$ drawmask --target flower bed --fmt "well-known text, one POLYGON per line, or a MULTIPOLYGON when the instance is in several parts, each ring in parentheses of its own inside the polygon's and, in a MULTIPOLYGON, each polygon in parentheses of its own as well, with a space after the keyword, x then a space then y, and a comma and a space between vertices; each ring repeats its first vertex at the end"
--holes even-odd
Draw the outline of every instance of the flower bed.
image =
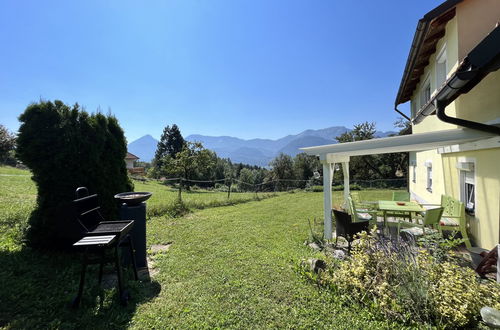
POLYGON ((383 317, 409 324, 423 324, 449 328, 455 328, 476 326, 480 320, 480 310, 484 305, 500 309, 500 285, 494 282, 480 279, 472 269, 460 265, 453 253, 449 251, 454 243, 449 241, 420 244, 415 246, 401 241, 392 241, 379 238, 374 234, 361 233, 358 243, 354 248, 351 256, 342 261, 327 257, 325 270, 321 270, 316 274, 307 275, 324 288, 335 291, 347 303, 359 303, 372 308, 383 317))

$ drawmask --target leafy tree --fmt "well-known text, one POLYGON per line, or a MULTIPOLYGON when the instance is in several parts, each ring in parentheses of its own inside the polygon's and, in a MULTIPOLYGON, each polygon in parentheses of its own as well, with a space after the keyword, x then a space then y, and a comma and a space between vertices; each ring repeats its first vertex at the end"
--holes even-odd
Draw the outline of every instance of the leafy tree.
MULTIPOLYGON (((294 171, 296 179, 301 180, 310 180, 313 178, 315 170, 319 170, 322 167, 319 161, 318 157, 309 155, 305 153, 300 153, 295 156, 294 161, 294 171)), ((303 181, 297 183, 297 187, 301 188, 305 188, 307 182, 303 181)))
POLYGON ((242 168, 240 172, 239 181, 239 188, 243 191, 251 191, 253 190, 254 178, 254 174, 252 170, 248 168, 242 168))
POLYGON ((37 198, 37 206, 30 216, 27 240, 30 245, 43 248, 69 245, 81 236, 81 228, 71 227, 72 221, 71 205, 77 187, 86 186, 90 193, 99 193, 103 215, 110 220, 116 218, 117 206, 113 197, 116 193, 133 190, 133 186, 129 179, 124 160, 126 153, 126 142, 123 131, 115 117, 101 114, 90 114, 80 109, 78 103, 71 107, 57 100, 30 104, 19 118, 21 122, 17 144, 17 154, 20 160, 30 168, 38 191, 37 198))
POLYGON ((172 127, 168 126, 165 127, 159 142, 158 141, 157 148, 153 161, 153 165, 156 170, 156 176, 161 175, 160 170, 164 165, 164 160, 167 155, 175 159, 178 153, 182 151, 185 144, 185 141, 177 125, 173 123, 172 127))
MULTIPOLYGON (((403 170, 403 177, 407 171, 408 161, 408 153, 389 153, 391 154, 368 155, 351 157, 350 162, 350 179, 357 180, 393 179, 401 179, 394 174, 398 169, 403 170)), ((371 139, 375 137, 376 128, 374 123, 365 122, 354 126, 353 130, 345 133, 336 138, 339 143, 358 141, 371 139)), ((400 129, 399 135, 411 133, 411 126, 405 122, 400 120, 395 123, 395 127, 400 129)), ((342 175, 340 171, 334 174, 334 180, 341 180, 342 175)))
POLYGON ((13 151, 15 147, 16 142, 16 138, 15 135, 10 132, 9 131, 4 125, 0 125, 0 162, 5 164, 8 160, 13 159, 13 158, 11 154, 13 151))
MULTIPOLYGON (((352 179, 366 180, 383 178, 383 175, 376 163, 376 157, 372 155, 367 155, 365 156, 359 156, 351 157, 349 166, 350 168, 350 175, 352 179)), ((371 139, 375 137, 376 130, 375 123, 365 122, 354 126, 353 130, 344 133, 335 139, 340 143, 351 142, 371 139)), ((334 179, 338 179, 341 175, 340 171, 339 171, 334 179)))
POLYGON ((363 140, 367 140, 371 139, 375 137, 376 130, 375 123, 364 122, 360 124, 354 125, 353 130, 346 132, 335 138, 339 143, 359 141, 363 140))
MULTIPOLYGON (((204 148, 202 144, 198 142, 191 142, 187 141, 181 151, 177 153, 175 158, 169 154, 163 158, 164 165, 163 172, 173 175, 182 177, 187 180, 194 180, 205 179, 213 173, 216 164, 214 154, 214 152, 204 148)), ((190 187, 188 183, 186 187, 190 187)))
MULTIPOLYGON (((272 169, 271 168, 270 174, 273 180, 291 180, 295 179, 294 169, 292 157, 284 153, 280 153, 275 159, 271 161, 270 165, 272 169)), ((289 188, 287 187, 293 186, 293 182, 288 182, 278 182, 276 187, 280 190, 285 190, 289 188)))

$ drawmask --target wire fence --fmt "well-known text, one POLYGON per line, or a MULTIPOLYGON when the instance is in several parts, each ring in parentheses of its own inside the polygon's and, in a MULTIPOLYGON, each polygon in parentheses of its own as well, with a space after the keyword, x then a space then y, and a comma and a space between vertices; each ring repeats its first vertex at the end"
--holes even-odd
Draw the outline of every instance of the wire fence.
MULTIPOLYGON (((180 177, 174 178, 148 179, 141 177, 134 177, 135 180, 146 181, 153 180, 177 188, 179 192, 179 198, 182 198, 182 190, 194 190, 203 189, 208 191, 221 192, 227 192, 229 199, 232 193, 249 192, 259 193, 288 191, 293 190, 298 190, 318 192, 323 191, 323 187, 321 178, 317 179, 304 180, 296 179, 281 179, 265 180, 259 183, 246 182, 235 178, 226 178, 211 180, 200 180, 188 179, 180 177)), ((389 189, 407 189, 408 185, 408 178, 399 178, 397 179, 388 179, 360 180, 356 179, 350 180, 350 190, 389 189)), ((336 191, 344 189, 343 181, 334 181, 332 183, 332 190, 336 191)))

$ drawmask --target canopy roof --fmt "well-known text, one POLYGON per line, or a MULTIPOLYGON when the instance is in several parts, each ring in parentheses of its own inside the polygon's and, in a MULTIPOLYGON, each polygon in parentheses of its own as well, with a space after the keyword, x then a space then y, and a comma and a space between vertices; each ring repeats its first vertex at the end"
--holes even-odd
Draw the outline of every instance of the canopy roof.
POLYGON ((496 136, 495 134, 469 129, 453 129, 446 130, 390 137, 344 143, 301 148, 305 152, 310 155, 324 156, 329 154, 333 154, 337 156, 354 156, 400 152, 418 151, 434 149, 445 146, 475 141, 496 136))

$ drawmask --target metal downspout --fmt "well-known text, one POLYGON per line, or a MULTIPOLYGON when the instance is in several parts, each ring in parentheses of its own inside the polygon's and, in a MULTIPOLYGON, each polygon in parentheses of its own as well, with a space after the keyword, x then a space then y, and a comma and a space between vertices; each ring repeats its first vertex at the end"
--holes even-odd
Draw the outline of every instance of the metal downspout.
POLYGON ((398 109, 397 110, 397 106, 395 106, 394 110, 406 119, 411 122, 411 120, 408 116, 403 113, 398 109))
POLYGON ((482 131, 495 134, 500 135, 500 127, 467 120, 459 118, 453 117, 448 116, 445 112, 446 105, 450 103, 460 95, 458 93, 453 99, 446 102, 436 100, 436 114, 439 119, 444 122, 464 127, 482 131))

